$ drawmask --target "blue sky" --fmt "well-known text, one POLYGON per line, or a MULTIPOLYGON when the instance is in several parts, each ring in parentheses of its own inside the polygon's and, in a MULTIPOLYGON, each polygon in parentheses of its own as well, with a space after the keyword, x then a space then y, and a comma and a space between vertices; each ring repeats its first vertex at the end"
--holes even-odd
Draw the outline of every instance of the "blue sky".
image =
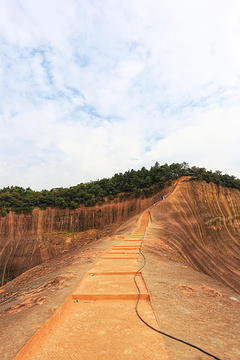
POLYGON ((37 189, 72 186, 79 183, 111 176, 118 172, 152 166, 157 160, 160 164, 186 161, 191 165, 201 166, 240 177, 240 2, 236 0, 118 0, 21 0, 1 0, 0 5, 0 187, 15 185, 37 189))

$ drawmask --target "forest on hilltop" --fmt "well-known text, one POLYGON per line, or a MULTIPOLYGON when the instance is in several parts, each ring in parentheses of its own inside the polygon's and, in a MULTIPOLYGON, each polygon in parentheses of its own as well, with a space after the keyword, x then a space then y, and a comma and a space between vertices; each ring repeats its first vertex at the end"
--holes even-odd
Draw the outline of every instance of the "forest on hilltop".
POLYGON ((117 173, 112 177, 86 183, 81 183, 75 186, 68 188, 54 188, 50 190, 35 191, 28 188, 24 188, 17 186, 6 187, 0 190, 0 206, 1 216, 5 216, 11 211, 18 213, 27 213, 32 211, 34 207, 38 207, 43 210, 48 207, 52 207, 76 209, 82 206, 88 206, 101 205, 116 198, 119 202, 130 196, 145 198, 153 195, 159 191, 165 186, 171 184, 172 181, 182 176, 191 176, 191 180, 203 180, 207 182, 212 182, 218 185, 240 189, 240 180, 235 177, 227 174, 223 174, 219 171, 214 172, 208 171, 204 168, 194 167, 190 167, 186 162, 160 165, 157 161, 148 171, 144 166, 139 170, 131 170, 124 173, 117 173))

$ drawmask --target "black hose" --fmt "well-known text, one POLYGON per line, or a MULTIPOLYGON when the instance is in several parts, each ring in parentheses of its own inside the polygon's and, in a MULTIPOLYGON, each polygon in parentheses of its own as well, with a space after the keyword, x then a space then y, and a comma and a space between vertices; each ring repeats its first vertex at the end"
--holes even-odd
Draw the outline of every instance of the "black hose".
POLYGON ((138 290, 139 293, 135 308, 138 316, 144 324, 146 324, 148 327, 157 332, 172 339, 180 342, 184 344, 192 347, 215 359, 217 360, 221 360, 221 359, 215 356, 204 350, 199 347, 185 341, 177 338, 173 336, 163 332, 153 327, 144 320, 140 315, 138 311, 138 305, 141 293, 138 285, 136 279, 137 274, 143 269, 146 263, 146 259, 144 255, 140 249, 140 252, 144 259, 144 263, 142 267, 135 273, 134 277, 134 281, 138 290))

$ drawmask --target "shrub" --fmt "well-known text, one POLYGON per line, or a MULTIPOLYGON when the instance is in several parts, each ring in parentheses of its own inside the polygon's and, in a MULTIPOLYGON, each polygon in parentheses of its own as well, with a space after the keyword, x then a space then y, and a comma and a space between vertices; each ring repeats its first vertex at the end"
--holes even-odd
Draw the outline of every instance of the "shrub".
POLYGON ((7 215, 7 211, 4 207, 1 211, 1 216, 4 217, 7 215))

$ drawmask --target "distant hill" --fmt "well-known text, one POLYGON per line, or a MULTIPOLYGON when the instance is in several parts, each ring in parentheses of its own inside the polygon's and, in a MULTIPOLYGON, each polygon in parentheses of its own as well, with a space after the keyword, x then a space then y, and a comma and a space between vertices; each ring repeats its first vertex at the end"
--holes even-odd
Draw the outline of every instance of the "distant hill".
POLYGON ((25 189, 21 187, 17 186, 6 187, 0 190, 0 213, 2 217, 6 216, 11 210, 18 214, 31 212, 36 206, 44 211, 47 207, 65 209, 76 209, 82 206, 87 206, 101 205, 114 199, 120 202, 130 196, 137 198, 149 198, 161 190, 167 185, 177 178, 186 175, 192 176, 193 180, 205 180, 207 183, 212 182, 221 186, 240 189, 240 180, 233 176, 226 174, 223 175, 220 171, 213 172, 196 166, 190 167, 186 162, 161 165, 157 162, 148 170, 144 167, 140 170, 132 170, 116 174, 112 177, 86 183, 81 183, 75 186, 68 188, 55 188, 50 190, 34 191, 29 188, 25 189))

